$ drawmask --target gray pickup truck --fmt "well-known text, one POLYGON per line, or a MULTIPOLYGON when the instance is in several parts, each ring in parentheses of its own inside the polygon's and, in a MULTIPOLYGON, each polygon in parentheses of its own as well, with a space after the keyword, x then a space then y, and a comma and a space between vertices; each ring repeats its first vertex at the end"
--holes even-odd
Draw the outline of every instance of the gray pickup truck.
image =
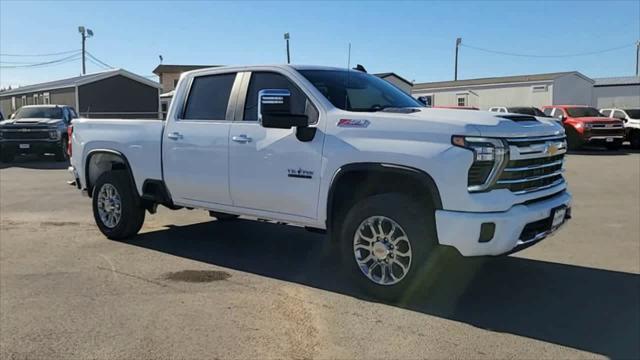
POLYGON ((43 154, 48 153, 53 153, 57 161, 68 161, 67 147, 68 141, 67 129, 72 119, 77 118, 77 114, 72 107, 64 105, 35 105, 33 106, 23 106, 7 120, 0 121, 0 144, 1 148, 0 157, 1 162, 12 162, 16 154, 27 153, 43 154))

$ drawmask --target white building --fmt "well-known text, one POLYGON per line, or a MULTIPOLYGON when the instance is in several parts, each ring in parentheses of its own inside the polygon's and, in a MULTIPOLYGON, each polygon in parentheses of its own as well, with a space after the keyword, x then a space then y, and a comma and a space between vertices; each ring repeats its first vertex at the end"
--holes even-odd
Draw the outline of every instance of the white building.
POLYGON ((595 79, 594 90, 594 105, 598 108, 640 108, 640 77, 616 77, 612 78, 603 78, 595 79))
POLYGON ((474 107, 484 110, 494 106, 530 106, 541 107, 545 105, 561 104, 592 105, 593 101, 593 88, 594 80, 576 71, 566 72, 473 79, 465 80, 422 83, 413 84, 412 95, 417 98, 421 97, 429 106, 461 106, 474 107))

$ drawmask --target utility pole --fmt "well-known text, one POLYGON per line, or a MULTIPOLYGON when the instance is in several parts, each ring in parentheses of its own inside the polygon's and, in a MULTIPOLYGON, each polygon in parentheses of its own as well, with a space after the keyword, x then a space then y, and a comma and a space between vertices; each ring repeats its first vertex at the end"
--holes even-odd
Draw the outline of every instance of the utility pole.
POLYGON ((290 64, 290 50, 289 43, 290 35, 288 32, 284 34, 284 38, 286 42, 287 62, 287 64, 290 64))
POLYGON ((462 39, 461 38, 457 38, 456 40, 455 55, 455 64, 454 77, 454 81, 457 81, 458 69, 458 57, 459 47, 461 44, 462 39))
POLYGON ((640 39, 636 44, 636 69, 635 73, 636 77, 640 76, 640 70, 639 66, 640 58, 640 39))
POLYGON ((85 43, 87 38, 93 36, 93 31, 90 29, 86 28, 83 26, 79 26, 77 31, 81 34, 82 42, 82 75, 86 75, 86 66, 85 43))

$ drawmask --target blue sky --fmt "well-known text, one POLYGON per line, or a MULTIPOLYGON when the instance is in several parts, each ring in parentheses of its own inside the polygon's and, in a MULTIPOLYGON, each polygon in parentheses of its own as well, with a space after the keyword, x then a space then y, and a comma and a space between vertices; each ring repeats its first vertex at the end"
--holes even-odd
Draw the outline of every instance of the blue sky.
MULTIPOLYGON (((463 37, 463 44, 506 52, 542 55, 560 55, 580 53, 630 45, 623 49, 590 56, 554 58, 529 58, 491 54, 464 47, 460 48, 459 79, 576 70, 592 77, 622 76, 633 75, 635 67, 635 43, 640 37, 640 1, 622 1, 522 2, 518 1, 474 2, 366 2, 207 2, 149 1, 19 2, 0 0, 0 54, 51 53, 81 48, 77 25, 85 25, 94 30, 95 36, 87 41, 87 49, 101 61, 148 77, 159 62, 158 55, 163 54, 165 64, 241 64, 284 63, 286 59, 283 32, 291 32, 292 63, 346 66, 348 42, 352 44, 352 64, 361 63, 371 72, 395 72, 408 79, 420 82, 452 79, 455 37, 463 37)), ((0 86, 22 85, 78 75, 81 65, 78 61, 41 68, 0 68, 0 86)), ((48 57, 0 57, 3 66, 20 65, 15 62, 37 62, 59 59, 66 55, 48 57)), ((100 70, 98 66, 88 63, 88 73, 100 70)))

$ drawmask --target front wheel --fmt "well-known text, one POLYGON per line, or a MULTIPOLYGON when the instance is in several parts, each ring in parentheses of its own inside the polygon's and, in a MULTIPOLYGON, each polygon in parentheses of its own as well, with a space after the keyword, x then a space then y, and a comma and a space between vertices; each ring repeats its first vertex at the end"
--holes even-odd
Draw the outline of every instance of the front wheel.
POLYGON ((570 127, 566 129, 567 141, 568 149, 571 150, 578 150, 583 146, 584 142, 579 135, 576 130, 570 127))
POLYGON ((55 153, 55 160, 60 162, 67 161, 69 157, 68 158, 67 146, 68 142, 66 137, 62 137, 60 144, 59 143, 58 148, 55 153))
POLYGON ((426 271, 437 242, 435 230, 434 213, 427 205, 419 203, 408 196, 398 193, 388 193, 368 197, 358 202, 348 211, 340 230, 340 240, 343 264, 355 283, 370 295, 379 299, 394 301, 409 295, 409 291, 422 287, 416 283, 425 279, 426 271))
POLYGON ((632 132, 630 134, 630 145, 632 149, 640 149, 640 130, 632 130, 632 132))
POLYGON ((0 161, 6 163, 12 162, 13 161, 15 156, 15 152, 14 150, 5 148, 0 150, 0 161))
POLYGON ((614 141, 610 143, 606 143, 606 145, 605 145, 608 150, 612 150, 615 151, 620 149, 622 145, 623 140, 619 139, 621 140, 614 140, 614 141))
POLYGON ((94 218, 100 230, 107 238, 116 240, 128 238, 137 234, 143 224, 145 216, 145 210, 141 205, 126 171, 117 170, 103 173, 97 180, 93 189, 92 197, 94 218))

